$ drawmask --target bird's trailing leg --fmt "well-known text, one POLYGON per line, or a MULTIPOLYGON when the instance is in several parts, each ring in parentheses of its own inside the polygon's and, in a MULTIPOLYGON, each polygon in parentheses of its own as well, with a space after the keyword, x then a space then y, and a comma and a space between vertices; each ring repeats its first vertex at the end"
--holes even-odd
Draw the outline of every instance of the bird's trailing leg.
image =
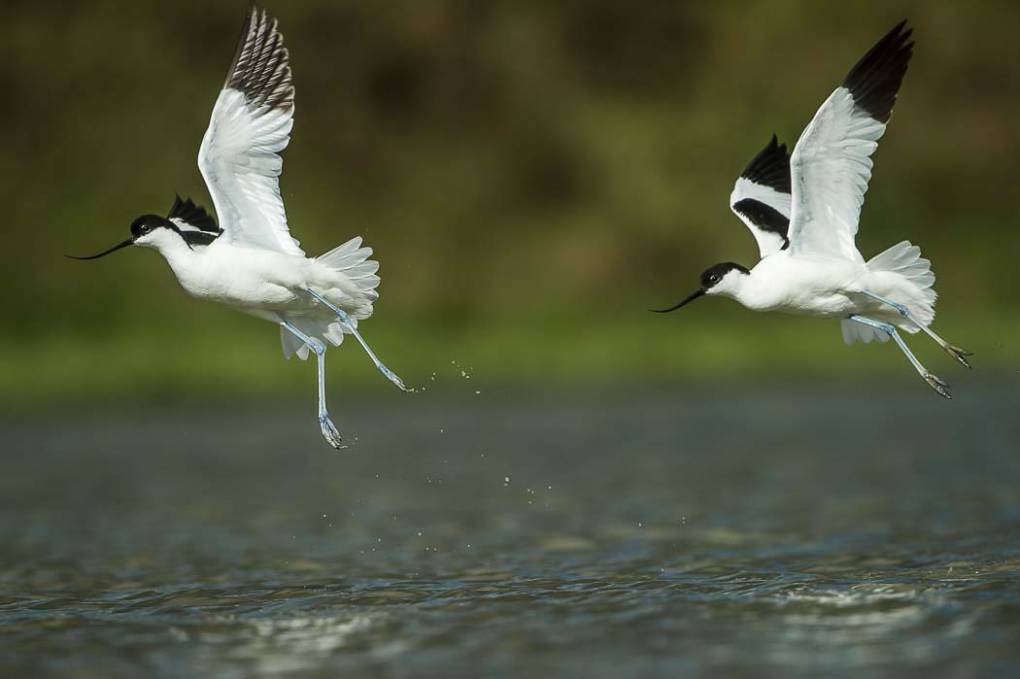
POLYGON ((401 390, 410 391, 405 385, 400 377, 385 365, 377 356, 360 334, 350 316, 342 309, 328 301, 321 295, 310 289, 305 290, 315 300, 335 313, 345 328, 360 344, 379 371, 401 390))
POLYGON ((282 321, 281 326, 301 340, 316 354, 318 378, 318 417, 322 434, 329 445, 336 449, 343 447, 340 433, 332 421, 327 410, 325 390, 325 358, 326 346, 319 340, 307 335, 287 321, 282 321))
POLYGON ((933 331, 927 326, 922 324, 915 319, 907 306, 887 299, 873 293, 866 291, 862 291, 863 294, 877 301, 885 304, 893 308, 902 316, 919 328, 935 341, 945 352, 954 358, 965 367, 972 368, 966 358, 968 356, 972 356, 973 352, 968 352, 947 342, 933 331))
POLYGON ((876 329, 889 335, 896 343, 917 371, 930 387, 946 399, 952 399, 948 384, 943 380, 926 369, 911 351, 894 326, 888 323, 878 321, 857 315, 850 315, 850 319, 876 329))

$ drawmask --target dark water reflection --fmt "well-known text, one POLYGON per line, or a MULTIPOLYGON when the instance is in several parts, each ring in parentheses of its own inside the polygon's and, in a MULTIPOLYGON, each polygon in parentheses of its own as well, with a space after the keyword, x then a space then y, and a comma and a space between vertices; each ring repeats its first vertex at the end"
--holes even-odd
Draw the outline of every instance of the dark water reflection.
POLYGON ((948 404, 919 388, 895 393, 747 392, 622 394, 600 399, 480 395, 460 402, 420 396, 357 406, 337 400, 338 421, 358 444, 340 455, 322 445, 310 411, 222 413, 140 412, 29 418, 0 425, 3 471, 0 483, 0 667, 6 675, 207 675, 385 673, 392 676, 467 676, 554 673, 583 676, 674 675, 681 673, 814 674, 900 673, 905 669, 962 675, 1004 675, 1020 662, 1020 390, 972 388, 948 404))

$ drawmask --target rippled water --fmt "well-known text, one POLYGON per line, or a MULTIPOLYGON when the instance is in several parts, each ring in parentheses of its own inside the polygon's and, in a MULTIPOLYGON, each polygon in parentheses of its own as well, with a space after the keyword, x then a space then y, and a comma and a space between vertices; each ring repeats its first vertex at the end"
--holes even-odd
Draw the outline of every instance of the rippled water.
POLYGON ((357 445, 337 454, 320 442, 311 409, 208 414, 159 410, 36 418, 0 423, 0 668, 5 676, 211 675, 384 673, 393 676, 567 675, 594 676, 705 674, 900 674, 905 670, 1000 677, 1020 662, 1020 390, 967 387, 950 404, 906 385, 897 393, 787 392, 732 388, 706 393, 623 393, 607 398, 484 394, 462 402, 421 396, 335 405, 338 422, 357 445))

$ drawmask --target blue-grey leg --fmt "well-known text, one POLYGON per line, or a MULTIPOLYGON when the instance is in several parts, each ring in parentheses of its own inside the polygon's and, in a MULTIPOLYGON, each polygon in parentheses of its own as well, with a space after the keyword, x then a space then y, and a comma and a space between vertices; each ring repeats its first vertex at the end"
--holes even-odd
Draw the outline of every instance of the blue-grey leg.
POLYGON ((947 342, 928 327, 917 321, 913 316, 908 307, 875 294, 867 291, 862 291, 862 294, 891 307, 933 339, 943 350, 967 368, 972 368, 965 357, 973 355, 973 352, 968 352, 947 342))
POLYGON ((318 378, 318 417, 322 434, 329 445, 336 449, 343 447, 340 433, 332 421, 327 410, 325 390, 325 357, 326 347, 321 341, 307 335, 287 321, 281 321, 281 326, 301 340, 316 354, 318 378))
POLYGON ((328 301, 321 295, 310 289, 306 289, 309 295, 335 313, 348 332, 355 337, 379 371, 396 386, 404 391, 410 391, 405 385, 400 377, 383 364, 357 330, 353 321, 345 311, 328 301))
POLYGON ((876 329, 889 335, 895 342, 911 363, 916 370, 932 389, 947 399, 952 399, 948 384, 943 380, 926 369, 911 351, 892 324, 871 319, 857 315, 850 315, 850 319, 876 329))

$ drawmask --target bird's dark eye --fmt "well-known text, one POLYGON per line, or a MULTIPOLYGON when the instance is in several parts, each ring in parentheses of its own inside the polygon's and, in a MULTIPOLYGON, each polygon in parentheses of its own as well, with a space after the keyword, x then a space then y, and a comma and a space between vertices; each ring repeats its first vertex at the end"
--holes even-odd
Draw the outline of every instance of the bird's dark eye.
POLYGON ((153 231, 159 224, 157 217, 143 216, 134 221, 131 226, 131 233, 136 238, 147 234, 153 231))
POLYGON ((719 281, 719 277, 717 274, 712 274, 709 278, 710 282, 714 283, 719 281))

